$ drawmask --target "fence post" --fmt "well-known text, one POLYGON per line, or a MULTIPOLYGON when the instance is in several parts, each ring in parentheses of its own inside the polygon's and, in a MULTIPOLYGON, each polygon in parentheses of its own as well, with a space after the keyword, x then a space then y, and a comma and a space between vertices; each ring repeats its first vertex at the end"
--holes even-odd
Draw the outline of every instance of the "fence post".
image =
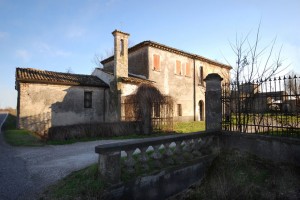
POLYGON ((221 131, 222 127, 222 110, 221 93, 222 95, 221 86, 221 82, 223 79, 216 73, 210 73, 212 74, 208 74, 204 80, 206 83, 205 104, 206 109, 205 110, 206 117, 205 118, 206 127, 206 131, 221 131))

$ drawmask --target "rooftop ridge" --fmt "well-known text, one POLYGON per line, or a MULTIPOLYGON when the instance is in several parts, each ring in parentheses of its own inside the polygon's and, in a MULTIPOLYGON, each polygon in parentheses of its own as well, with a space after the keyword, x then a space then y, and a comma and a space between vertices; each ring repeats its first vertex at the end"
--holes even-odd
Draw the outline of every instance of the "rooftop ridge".
MULTIPOLYGON (((171 52, 186 56, 194 59, 198 59, 212 64, 218 65, 218 66, 230 69, 233 68, 229 65, 228 65, 218 62, 197 54, 195 54, 185 51, 172 47, 156 42, 150 40, 146 40, 142 42, 135 45, 134 46, 129 48, 128 51, 129 53, 138 50, 138 49, 148 45, 149 46, 156 48, 165 50, 171 52)), ((114 59, 114 56, 111 56, 101 61, 102 64, 104 64, 114 59)))
POLYGON ((58 72, 43 70, 32 68, 23 68, 17 67, 16 70, 16 81, 23 82, 47 83, 54 84, 72 85, 93 86, 98 86, 107 87, 109 86, 97 77, 93 75, 77 74, 70 73, 58 72))

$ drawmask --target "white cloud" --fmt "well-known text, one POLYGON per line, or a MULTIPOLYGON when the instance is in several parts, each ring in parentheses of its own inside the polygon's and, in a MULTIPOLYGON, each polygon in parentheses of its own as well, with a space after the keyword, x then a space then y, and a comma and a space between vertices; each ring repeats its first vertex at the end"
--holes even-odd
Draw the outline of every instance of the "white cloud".
POLYGON ((17 50, 15 54, 16 54, 17 57, 21 59, 25 62, 28 62, 30 60, 31 56, 30 52, 28 50, 22 49, 18 49, 20 50, 17 50))

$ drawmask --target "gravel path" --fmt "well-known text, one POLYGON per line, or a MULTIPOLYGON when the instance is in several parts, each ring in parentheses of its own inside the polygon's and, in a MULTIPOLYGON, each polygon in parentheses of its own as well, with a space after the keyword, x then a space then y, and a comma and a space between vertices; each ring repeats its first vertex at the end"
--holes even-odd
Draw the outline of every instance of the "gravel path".
MULTIPOLYGON (((97 155, 94 151, 95 146, 106 143, 114 143, 119 141, 117 140, 107 140, 87 142, 83 142, 67 145, 49 145, 41 147, 13 147, 6 144, 3 139, 3 136, 0 132, 0 200, 23 199, 35 199, 39 193, 43 191, 46 187, 52 184, 66 176, 72 172, 83 168, 93 163, 97 162, 97 155)), ((3 114, 0 114, 0 120, 3 119, 3 114)))

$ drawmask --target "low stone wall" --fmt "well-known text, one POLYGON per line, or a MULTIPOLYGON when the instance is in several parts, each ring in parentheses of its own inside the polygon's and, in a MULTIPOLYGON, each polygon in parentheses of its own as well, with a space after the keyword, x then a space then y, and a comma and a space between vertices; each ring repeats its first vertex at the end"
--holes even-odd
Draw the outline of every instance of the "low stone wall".
POLYGON ((274 162, 279 162, 290 163, 300 167, 300 139, 296 138, 292 138, 271 136, 263 135, 251 134, 227 132, 223 132, 220 135, 220 144, 221 148, 226 149, 237 149, 243 152, 248 152, 256 155, 261 158, 270 160, 274 162))
POLYGON ((99 178, 115 186, 107 190, 108 199, 164 199, 181 191, 187 188, 194 183, 200 181, 204 176, 205 172, 209 167, 213 159, 217 156, 220 150, 218 136, 214 133, 197 132, 199 133, 193 133, 181 135, 173 135, 129 141, 124 141, 117 143, 103 144, 95 147, 95 152, 99 154, 98 166, 99 170, 99 178), (137 178, 128 182, 122 182, 121 177, 124 172, 128 173, 131 177, 137 176, 137 178), (156 174, 150 174, 148 170, 153 171, 161 171, 156 174), (125 157, 121 159, 121 154, 122 150, 126 153, 125 157), (139 177, 139 174, 148 174, 147 176, 139 177))
POLYGON ((53 127, 49 128, 48 135, 48 139, 57 140, 65 140, 77 138, 92 137, 101 137, 122 136, 132 134, 140 134, 140 124, 137 122, 106 122, 104 123, 88 124, 84 124, 65 126, 61 126, 53 127))
POLYGON ((178 166, 163 170, 155 174, 151 174, 147 176, 139 177, 133 180, 128 182, 115 185, 108 189, 104 195, 103 199, 126 199, 130 200, 135 199, 160 200, 165 199, 180 192, 185 189, 197 182, 201 181, 204 177, 207 170, 216 156, 217 154, 213 155, 203 156, 203 157, 178 166))

